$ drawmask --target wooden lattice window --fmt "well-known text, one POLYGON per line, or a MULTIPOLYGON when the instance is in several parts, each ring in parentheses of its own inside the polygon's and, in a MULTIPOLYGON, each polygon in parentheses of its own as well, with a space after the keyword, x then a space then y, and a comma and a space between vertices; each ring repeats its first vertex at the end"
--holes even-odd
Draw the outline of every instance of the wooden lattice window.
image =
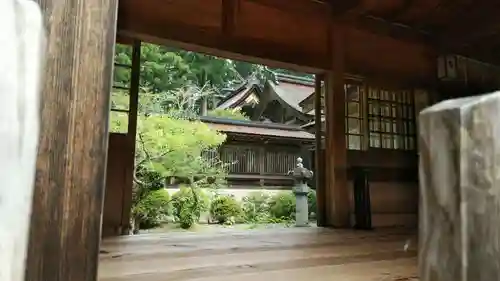
POLYGON ((345 124, 346 132, 346 145, 348 149, 357 150, 363 149, 364 130, 363 125, 363 115, 362 104, 364 89, 363 85, 355 84, 345 84, 346 106, 346 110, 345 108, 346 116, 345 124))
POLYGON ((115 55, 115 59, 113 75, 113 82, 111 95, 110 122, 110 131, 116 133, 128 133, 129 105, 130 83, 131 79, 132 65, 131 67, 132 46, 117 44, 117 48, 125 50, 127 55, 125 57, 123 52, 117 52, 115 55))
POLYGON ((376 148, 392 149, 411 150, 415 150, 415 121, 413 91, 393 91, 373 87, 369 87, 367 100, 368 110, 369 138, 369 146, 376 148))
POLYGON ((286 175, 289 171, 294 169, 298 157, 301 155, 290 151, 268 150, 265 153, 265 161, 264 172, 268 174, 281 174, 286 175))
POLYGON ((221 161, 227 165, 230 173, 259 173, 259 163, 258 158, 259 152, 257 148, 253 147, 236 146, 228 145, 224 145, 221 150, 221 161))

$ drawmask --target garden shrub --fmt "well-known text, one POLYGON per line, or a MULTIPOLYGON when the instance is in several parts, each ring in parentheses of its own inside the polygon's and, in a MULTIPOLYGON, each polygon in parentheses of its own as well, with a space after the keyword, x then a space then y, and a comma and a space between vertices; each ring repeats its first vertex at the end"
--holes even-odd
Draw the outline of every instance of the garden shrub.
POLYGON ((317 206, 317 202, 316 191, 314 190, 310 190, 308 194, 308 207, 309 219, 314 219, 316 218, 317 206))
POLYGON ((198 222, 202 213, 208 210, 210 202, 208 195, 201 189, 197 187, 181 186, 180 190, 173 195, 172 198, 173 214, 176 221, 180 223, 181 228, 186 229, 190 228, 194 224, 198 222))
POLYGON ((211 217, 217 222, 221 224, 233 224, 241 217, 242 213, 242 209, 239 203, 233 196, 227 195, 220 195, 215 197, 211 204, 210 213, 211 217))
POLYGON ((276 194, 271 198, 270 203, 270 214, 273 218, 286 221, 293 220, 295 215, 296 205, 296 201, 295 196, 292 191, 283 191, 276 194))
POLYGON ((166 216, 171 215, 171 210, 170 197, 168 191, 164 189, 159 189, 157 190, 151 191, 147 194, 134 206, 132 210, 132 214, 137 222, 140 229, 146 229, 153 228, 159 226, 162 222, 166 221, 166 216))
POLYGON ((271 197, 268 192, 260 191, 255 191, 250 193, 242 199, 242 205, 243 215, 245 222, 250 223, 260 223, 267 222, 269 218, 269 213, 270 205, 269 205, 271 197))

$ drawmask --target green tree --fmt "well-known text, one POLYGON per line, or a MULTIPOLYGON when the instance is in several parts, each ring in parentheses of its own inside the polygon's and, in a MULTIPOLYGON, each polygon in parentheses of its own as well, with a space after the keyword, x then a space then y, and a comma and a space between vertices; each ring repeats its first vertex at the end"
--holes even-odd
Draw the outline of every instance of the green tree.
POLYGON ((235 120, 243 120, 248 121, 251 119, 238 109, 215 109, 208 112, 208 116, 213 117, 217 117, 235 120))
POLYGON ((167 48, 157 45, 144 43, 141 47, 141 63, 140 86, 147 89, 152 93, 167 93, 171 91, 193 83, 192 77, 193 73, 192 66, 186 62, 182 56, 177 52, 170 52, 167 48))
POLYGON ((221 162, 215 162, 211 159, 203 157, 203 153, 217 149, 219 145, 225 141, 225 135, 211 129, 207 125, 202 122, 176 118, 165 115, 153 115, 140 118, 138 124, 138 144, 136 158, 137 164, 148 170, 158 172, 163 178, 176 177, 187 179, 192 183, 201 179, 208 181, 207 178, 224 178, 225 174, 225 170, 221 162))
MULTIPOLYGON (((141 63, 140 86, 151 93, 163 95, 170 95, 170 92, 186 87, 193 86, 200 88, 212 88, 213 94, 210 99, 212 107, 224 93, 223 89, 231 88, 251 77, 258 79, 263 85, 267 79, 275 81, 276 77, 273 69, 265 66, 251 63, 226 59, 183 50, 145 43, 143 43, 141 50, 141 63)), ((131 56, 132 50, 131 46, 117 44, 115 55, 115 62, 119 65, 131 65, 131 56)), ((123 67, 116 67, 114 80, 116 86, 127 87, 130 85, 130 69, 123 67)))
MULTIPOLYGON (((152 115, 139 118, 138 126, 138 142, 136 156, 136 169, 140 171, 136 176, 146 175, 150 173, 156 173, 164 180, 172 177, 185 181, 192 190, 191 196, 193 200, 188 200, 189 204, 184 204, 185 209, 178 213, 183 227, 189 227, 196 221, 203 206, 202 202, 197 191, 201 188, 213 187, 224 182, 227 172, 225 164, 216 158, 204 156, 208 155, 214 155, 219 145, 225 141, 225 135, 211 129, 205 124, 199 121, 177 118, 166 115, 152 115)), ((136 179, 136 194, 142 194, 134 201, 141 202, 142 198, 146 198, 150 192, 149 185, 142 179, 136 179)))
MULTIPOLYGON (((148 220, 147 215, 152 214, 151 209, 141 204, 151 204, 151 192, 162 188, 165 180, 172 177, 183 180, 193 190, 192 194, 194 198, 189 205, 189 213, 183 212, 183 218, 193 219, 197 216, 189 215, 198 213, 199 201, 197 189, 205 187, 215 187, 220 184, 224 183, 227 172, 227 164, 222 162, 216 157, 218 148, 225 140, 226 136, 210 128, 205 124, 196 119, 195 108, 193 104, 197 95, 206 95, 201 89, 191 87, 172 92, 171 97, 171 107, 155 109, 157 94, 145 93, 140 95, 141 108, 138 118, 137 138, 134 177, 133 207, 135 211, 133 225, 137 227, 144 221, 148 220), (165 114, 156 113, 159 111, 165 114)), ((123 130, 126 125, 125 115, 119 118, 114 118, 111 123, 112 128, 123 130)), ((187 223, 183 225, 191 225, 187 223)))

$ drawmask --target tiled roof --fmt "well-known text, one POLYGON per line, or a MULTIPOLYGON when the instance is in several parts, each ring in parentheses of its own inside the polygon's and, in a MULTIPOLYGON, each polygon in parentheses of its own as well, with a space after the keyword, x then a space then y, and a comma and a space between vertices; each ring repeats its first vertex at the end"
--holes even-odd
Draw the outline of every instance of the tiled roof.
POLYGON ((273 124, 259 122, 247 121, 233 120, 221 118, 207 117, 202 117, 201 120, 203 122, 213 129, 226 133, 242 134, 247 135, 262 136, 286 138, 301 140, 314 140, 315 136, 312 134, 300 128, 301 127, 279 124, 273 124))
MULTIPOLYGON (((312 121, 308 123, 301 126, 301 128, 306 128, 311 127, 315 125, 315 121, 312 121)), ((324 123, 325 119, 325 117, 321 117, 321 122, 324 123)), ((324 127, 324 124, 323 125, 324 127)))
POLYGON ((241 86, 231 93, 229 97, 217 106, 218 110, 219 109, 233 108, 236 103, 236 105, 243 100, 246 99, 253 89, 254 89, 258 86, 254 83, 248 82, 241 86))
POLYGON ((302 100, 308 97, 311 93, 311 88, 308 86, 284 82, 280 82, 279 84, 275 84, 270 81, 270 85, 273 91, 285 102, 293 108, 299 111, 303 111, 299 104, 302 100))
MULTIPOLYGON (((313 94, 314 90, 314 81, 310 79, 283 74, 277 74, 277 84, 269 80, 267 83, 274 93, 283 101, 296 110, 302 112, 302 108, 299 103, 313 94)), ((218 108, 231 108, 233 107, 247 97, 252 89, 256 86, 255 81, 250 81, 236 89, 222 102, 218 106, 218 108)))
POLYGON ((269 82, 270 85, 274 92, 284 101, 292 107, 297 110, 302 112, 302 107, 298 104, 305 99, 313 94, 314 90, 314 81, 312 80, 301 78, 285 75, 278 75, 278 83, 269 82))

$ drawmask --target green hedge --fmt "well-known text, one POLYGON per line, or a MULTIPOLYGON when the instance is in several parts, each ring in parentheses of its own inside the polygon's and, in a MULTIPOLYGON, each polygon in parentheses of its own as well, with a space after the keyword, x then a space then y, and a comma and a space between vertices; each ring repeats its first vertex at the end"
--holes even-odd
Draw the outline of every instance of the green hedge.
POLYGON ((242 209, 239 202, 232 196, 228 195, 220 195, 215 197, 211 204, 210 213, 211 217, 217 222, 221 224, 233 224, 241 218, 242 214, 242 209))
POLYGON ((159 226, 162 222, 166 221, 166 216, 170 215, 172 210, 171 211, 170 197, 168 191, 162 188, 154 191, 151 191, 134 206, 132 210, 132 214, 137 221, 140 229, 146 229, 153 228, 159 226))
POLYGON ((172 198, 173 214, 176 221, 180 223, 181 228, 188 229, 194 224, 198 222, 202 213, 208 211, 209 206, 210 202, 209 196, 201 189, 197 187, 181 186, 180 190, 173 195, 172 198))

